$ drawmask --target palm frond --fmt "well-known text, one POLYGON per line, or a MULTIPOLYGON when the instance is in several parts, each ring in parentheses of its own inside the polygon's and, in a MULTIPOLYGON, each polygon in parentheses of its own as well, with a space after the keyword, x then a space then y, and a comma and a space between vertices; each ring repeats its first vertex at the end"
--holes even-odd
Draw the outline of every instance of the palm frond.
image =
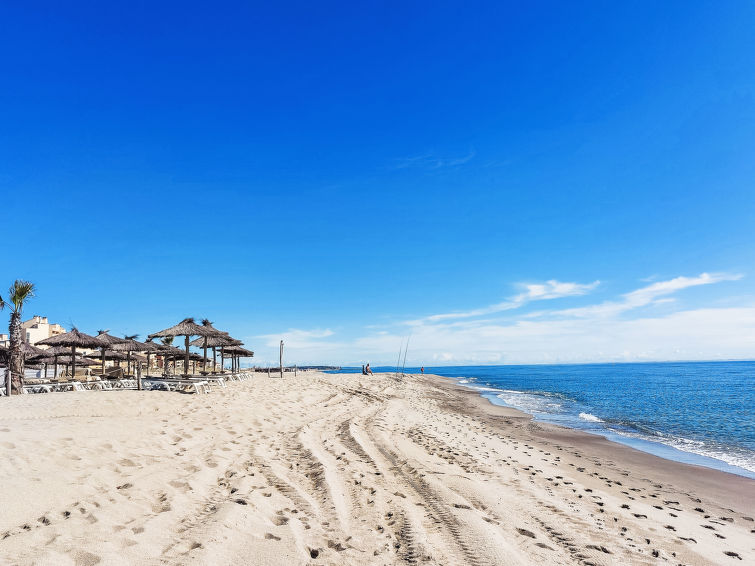
POLYGON ((213 324, 209 319, 205 318, 204 317, 201 321, 201 324, 204 326, 212 325, 213 324))
POLYGON ((139 335, 137 334, 133 334, 135 335, 124 335, 124 339, 129 340, 134 340, 138 339, 139 335))
POLYGON ((170 345, 173 343, 174 337, 175 336, 166 336, 168 337, 163 337, 161 340, 164 345, 170 345))
POLYGON ((25 302, 35 296, 35 287, 33 283, 22 280, 16 280, 11 286, 9 290, 10 300, 13 304, 16 312, 21 312, 22 309, 25 302))

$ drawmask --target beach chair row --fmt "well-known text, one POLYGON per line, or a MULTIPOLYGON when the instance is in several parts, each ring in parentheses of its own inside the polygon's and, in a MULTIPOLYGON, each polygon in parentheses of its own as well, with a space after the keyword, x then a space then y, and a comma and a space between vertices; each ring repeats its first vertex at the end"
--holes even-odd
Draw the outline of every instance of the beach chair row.
MULTIPOLYGON (((253 376, 252 372, 239 372, 231 374, 203 376, 177 377, 146 377, 142 379, 143 389, 148 390, 178 391, 188 393, 209 393, 213 388, 224 389, 228 381, 247 381, 253 376)), ((23 388, 24 394, 33 394, 93 390, 137 390, 137 380, 132 378, 122 378, 115 380, 78 381, 27 383, 23 388)), ((1 387, 0 395, 5 396, 5 387, 1 387)))

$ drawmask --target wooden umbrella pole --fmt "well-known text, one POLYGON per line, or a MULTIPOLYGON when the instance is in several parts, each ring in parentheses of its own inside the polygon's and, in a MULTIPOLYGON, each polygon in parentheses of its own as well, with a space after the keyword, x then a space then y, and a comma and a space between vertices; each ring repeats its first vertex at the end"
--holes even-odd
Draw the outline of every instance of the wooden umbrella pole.
POLYGON ((185 375, 188 375, 189 371, 189 337, 187 334, 185 337, 185 358, 184 369, 185 375))
POLYGON ((75 346, 72 346, 72 374, 73 379, 75 380, 76 370, 76 364, 75 360, 76 348, 75 346))
POLYGON ((103 377, 105 376, 105 348, 101 348, 101 368, 102 368, 101 372, 103 377))
POLYGON ((207 371, 207 338, 205 335, 203 342, 203 360, 202 371, 205 372, 207 371))

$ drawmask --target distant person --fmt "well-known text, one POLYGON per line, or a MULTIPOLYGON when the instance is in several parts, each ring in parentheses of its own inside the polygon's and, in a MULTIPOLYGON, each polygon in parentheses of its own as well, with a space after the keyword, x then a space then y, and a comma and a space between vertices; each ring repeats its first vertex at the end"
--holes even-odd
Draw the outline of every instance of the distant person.
POLYGON ((365 375, 373 375, 373 373, 370 367, 370 366, 369 362, 365 367, 365 375))
POLYGON ((424 367, 421 367, 421 374, 424 374, 424 367))
POLYGON ((362 375, 367 375, 367 373, 365 369, 365 365, 362 365, 362 375))

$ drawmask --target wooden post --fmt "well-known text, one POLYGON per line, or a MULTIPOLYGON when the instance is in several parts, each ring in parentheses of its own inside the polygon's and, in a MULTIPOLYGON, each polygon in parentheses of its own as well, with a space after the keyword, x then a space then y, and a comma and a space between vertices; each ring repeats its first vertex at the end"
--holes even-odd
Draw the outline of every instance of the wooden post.
POLYGON ((271 377, 270 372, 270 368, 268 364, 267 370, 268 378, 270 378, 271 377))
POLYGON ((141 364, 138 360, 136 363, 137 390, 141 391, 142 389, 142 375, 141 364))
POLYGON ((72 346, 72 377, 74 381, 76 380, 75 376, 76 366, 75 360, 76 348, 75 346, 72 346))
POLYGON ((280 368, 281 378, 283 378, 284 377, 283 372, 284 372, 283 359, 283 355, 284 343, 282 339, 280 342, 280 368))

